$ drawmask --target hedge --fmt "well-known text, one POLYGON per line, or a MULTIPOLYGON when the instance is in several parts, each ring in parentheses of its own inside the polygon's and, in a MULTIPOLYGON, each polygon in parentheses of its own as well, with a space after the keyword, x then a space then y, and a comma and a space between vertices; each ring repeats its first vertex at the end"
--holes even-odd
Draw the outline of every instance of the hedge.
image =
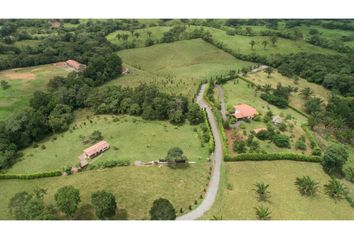
POLYGON ((110 161, 101 162, 97 163, 90 164, 89 163, 88 170, 100 169, 109 168, 125 166, 129 166, 130 165, 130 161, 126 160, 112 160, 110 161))
POLYGON ((205 109, 203 109, 204 114, 204 118, 206 126, 207 126, 209 134, 209 153, 212 153, 214 151, 215 147, 215 143, 214 136, 213 136, 210 124, 207 113, 205 109))
POLYGON ((322 158, 317 156, 309 156, 301 154, 287 153, 270 153, 266 154, 254 153, 246 153, 244 154, 240 154, 234 157, 227 157, 226 156, 225 161, 247 161, 252 160, 250 161, 279 160, 292 160, 296 161, 313 162, 321 162, 322 158))
POLYGON ((60 176, 62 175, 62 171, 57 170, 55 171, 48 172, 44 172, 29 174, 0 174, 0 179, 20 179, 25 180, 41 178, 50 177, 60 176))

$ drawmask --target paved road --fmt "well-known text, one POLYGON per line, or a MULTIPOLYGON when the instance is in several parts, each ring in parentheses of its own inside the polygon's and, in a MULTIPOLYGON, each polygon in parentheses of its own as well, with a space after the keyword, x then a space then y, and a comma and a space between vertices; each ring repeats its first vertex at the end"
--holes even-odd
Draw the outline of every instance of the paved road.
POLYGON ((215 117, 212 112, 210 107, 203 98, 203 95, 207 84, 203 84, 197 98, 197 102, 201 108, 205 108, 207 112, 208 117, 211 127, 212 131, 215 141, 215 150, 213 154, 212 153, 213 168, 210 182, 209 183, 206 194, 201 204, 195 209, 188 213, 177 218, 176 220, 192 220, 197 219, 203 216, 212 206, 216 198, 218 189, 219 187, 220 177, 221 163, 223 159, 223 154, 220 134, 218 130, 217 123, 215 117))

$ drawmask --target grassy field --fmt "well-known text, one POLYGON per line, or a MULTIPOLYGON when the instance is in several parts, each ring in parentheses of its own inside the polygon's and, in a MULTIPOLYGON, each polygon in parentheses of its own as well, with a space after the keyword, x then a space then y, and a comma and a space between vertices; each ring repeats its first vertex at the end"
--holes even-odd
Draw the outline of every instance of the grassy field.
POLYGON ((116 84, 114 81, 124 81, 124 78, 129 78, 125 82, 135 81, 141 82, 143 75, 147 74, 146 79, 150 78, 152 75, 160 77, 153 77, 162 91, 166 88, 177 94, 181 93, 191 98, 196 92, 201 80, 208 79, 217 75, 228 73, 231 70, 236 70, 252 64, 248 62, 238 60, 215 47, 207 43, 200 39, 175 42, 167 44, 160 44, 145 48, 131 49, 118 52, 118 56, 122 57, 124 63, 145 72, 139 72, 133 69, 133 75, 137 72, 142 76, 137 78, 137 80, 133 77, 128 75, 114 80, 109 84, 116 84))
MULTIPOLYGON (((324 173, 320 164, 288 161, 265 161, 263 162, 242 162, 224 163, 224 169, 225 173, 217 200, 210 211, 202 219, 212 219, 214 216, 221 217, 225 220, 229 219, 250 220, 256 219, 255 208, 262 205, 270 208, 272 219, 277 220, 335 220, 354 219, 354 211, 345 199, 336 202, 324 193, 323 186, 331 179, 324 173), (302 197, 294 184, 295 178, 307 175, 320 183, 320 193, 313 198, 302 197), (257 201, 256 195, 253 190, 255 182, 264 182, 270 185, 269 189, 271 197, 270 202, 264 204, 257 201)), ((346 182, 348 188, 353 191, 354 185, 346 182)))
POLYGON ((313 96, 319 97, 323 99, 325 103, 327 103, 330 92, 322 86, 314 83, 312 83, 300 78, 299 79, 297 84, 295 84, 294 80, 284 76, 279 73, 275 70, 274 70, 270 78, 264 71, 260 71, 256 73, 248 74, 246 78, 251 81, 258 85, 271 84, 274 89, 279 82, 284 86, 289 86, 296 87, 300 90, 296 93, 294 93, 290 96, 289 101, 290 105, 304 112, 304 107, 305 99, 299 94, 301 89, 308 87, 312 89, 314 93, 313 96))
POLYGON ((204 29, 209 31, 213 36, 217 40, 224 43, 226 47, 227 47, 239 53, 244 54, 256 54, 262 56, 267 56, 271 54, 287 54, 301 52, 317 53, 330 54, 336 54, 336 51, 323 48, 309 44, 302 40, 298 40, 296 41, 282 38, 278 38, 276 46, 272 46, 269 36, 247 36, 237 35, 233 36, 227 35, 225 31, 213 28, 205 27, 204 29), (268 46, 264 49, 261 41, 268 40, 268 46), (256 43, 253 50, 251 48, 250 41, 254 40, 256 43))
MULTIPOLYGON (((261 149, 265 150, 268 152, 297 152, 301 153, 304 151, 296 150, 295 147, 295 143, 297 139, 305 134, 304 130, 301 128, 301 124, 307 123, 306 118, 293 110, 289 108, 285 109, 280 109, 270 104, 263 100, 259 97, 260 93, 255 94, 255 88, 253 88, 246 82, 240 79, 238 84, 236 80, 233 80, 223 85, 225 93, 225 102, 227 109, 232 110, 234 105, 244 103, 249 105, 255 108, 259 114, 263 115, 270 109, 274 115, 280 115, 284 121, 286 116, 289 114, 292 116, 292 120, 287 120, 286 123, 288 126, 287 132, 282 133, 290 137, 291 148, 280 148, 276 146, 272 143, 268 143, 267 141, 259 141, 261 149), (291 130, 289 126, 291 124, 295 127, 291 130)), ((267 127, 263 121, 252 121, 249 123, 243 123, 248 134, 255 128, 267 127)), ((307 143, 307 150, 303 153, 311 153, 308 140, 307 143)), ((242 134, 242 130, 238 129, 240 135, 242 134)), ((228 133, 229 137, 232 133, 228 133)))
POLYGON ((88 137, 95 130, 101 131, 104 138, 112 146, 109 150, 90 161, 97 162, 111 160, 129 160, 133 162, 137 160, 146 161, 158 160, 165 157, 169 148, 177 146, 181 148, 190 161, 203 162, 207 162, 208 152, 207 146, 201 148, 201 142, 197 133, 192 130, 197 127, 187 124, 178 127, 162 121, 145 121, 138 117, 124 116, 98 115, 90 118, 91 122, 83 117, 76 120, 72 125, 70 129, 75 125, 78 126, 78 129, 53 136, 51 138, 39 143, 40 146, 45 145, 47 149, 29 147, 23 151, 24 155, 23 160, 15 164, 8 172, 11 173, 29 173, 59 169, 65 166, 76 166, 79 162, 79 156, 83 150, 91 145, 82 143, 80 136, 88 137))
POLYGON ((173 170, 167 167, 126 167, 89 171, 75 174, 70 176, 66 176, 33 180, 0 180, 1 193, 0 204, 0 219, 10 219, 7 206, 10 199, 16 193, 22 191, 30 191, 36 187, 46 188, 48 192, 44 201, 54 203, 54 195, 58 188, 68 185, 72 185, 80 190, 81 206, 90 203, 92 193, 99 190, 105 190, 113 193, 116 198, 118 208, 123 216, 123 210, 127 211, 128 219, 149 219, 149 210, 154 200, 160 197, 166 198, 170 200, 179 215, 181 207, 185 213, 190 205, 195 206, 194 202, 197 198, 199 204, 201 200, 200 197, 207 182, 208 169, 209 163, 196 163, 185 169, 173 170))
POLYGON ((55 66, 51 64, 46 65, 42 65, 34 67, 22 68, 13 69, 0 72, 0 80, 7 80, 10 86, 7 90, 0 89, 0 120, 4 120, 12 113, 29 105, 29 99, 35 91, 41 90, 45 90, 47 84, 49 80, 56 76, 65 76, 68 74, 68 70, 64 69, 65 68, 55 66))

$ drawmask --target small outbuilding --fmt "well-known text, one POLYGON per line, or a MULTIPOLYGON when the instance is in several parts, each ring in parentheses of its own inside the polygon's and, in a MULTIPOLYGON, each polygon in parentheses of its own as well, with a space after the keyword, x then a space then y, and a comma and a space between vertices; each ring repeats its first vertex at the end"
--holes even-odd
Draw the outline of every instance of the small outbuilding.
POLYGON ((80 63, 74 60, 68 60, 64 63, 66 63, 66 65, 72 69, 77 72, 82 71, 86 68, 86 65, 80 63))
POLYGON ((277 115, 273 117, 272 120, 273 124, 277 125, 281 124, 283 120, 282 119, 279 115, 277 115))
POLYGON ((234 106, 235 111, 233 115, 237 120, 248 119, 253 119, 256 114, 257 116, 257 112, 256 109, 246 104, 239 104, 234 106))
POLYGON ((253 131, 256 135, 257 134, 262 131, 267 131, 267 128, 257 128, 253 129, 253 131))
MULTIPOLYGON (((85 158, 90 158, 90 159, 95 157, 102 153, 110 148, 110 146, 107 142, 103 140, 95 144, 88 148, 83 151, 85 158)), ((81 165, 81 160, 80 163, 81 165)))

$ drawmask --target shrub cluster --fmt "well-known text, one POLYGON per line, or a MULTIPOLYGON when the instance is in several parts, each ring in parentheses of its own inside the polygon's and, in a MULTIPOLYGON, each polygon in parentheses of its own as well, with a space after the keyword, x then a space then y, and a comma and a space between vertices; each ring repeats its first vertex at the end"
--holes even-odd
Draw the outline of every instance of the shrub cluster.
POLYGON ((213 152, 215 148, 215 144, 214 137, 212 133, 211 127, 209 121, 206 110, 204 108, 204 115, 205 123, 208 129, 209 135, 209 152, 211 153, 213 152))
POLYGON ((58 170, 49 172, 44 172, 29 174, 0 174, 0 179, 22 179, 24 180, 41 178, 50 177, 61 176, 62 174, 62 172, 58 170))
POLYGON ((129 166, 130 165, 130 161, 126 160, 110 160, 112 161, 98 162, 100 163, 89 164, 88 169, 89 170, 100 169, 109 168, 125 166, 129 166))
POLYGON ((258 153, 246 153, 244 154, 240 154, 234 157, 225 157, 225 161, 249 161, 247 160, 253 161, 274 160, 292 160, 296 161, 313 162, 321 162, 322 158, 317 156, 309 156, 301 154, 287 153, 270 153, 266 154, 258 153))

